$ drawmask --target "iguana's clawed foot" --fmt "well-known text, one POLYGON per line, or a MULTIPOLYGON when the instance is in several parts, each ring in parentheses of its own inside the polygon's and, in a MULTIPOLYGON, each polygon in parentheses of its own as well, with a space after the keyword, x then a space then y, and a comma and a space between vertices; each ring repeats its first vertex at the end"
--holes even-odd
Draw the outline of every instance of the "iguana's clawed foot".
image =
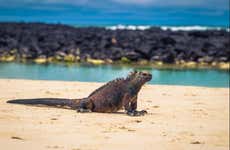
POLYGON ((147 112, 146 110, 136 111, 138 110, 131 110, 133 111, 129 111, 128 110, 127 115, 132 116, 142 116, 148 113, 147 112))
POLYGON ((89 109, 80 108, 76 110, 78 111, 76 112, 82 113, 93 112, 89 109))

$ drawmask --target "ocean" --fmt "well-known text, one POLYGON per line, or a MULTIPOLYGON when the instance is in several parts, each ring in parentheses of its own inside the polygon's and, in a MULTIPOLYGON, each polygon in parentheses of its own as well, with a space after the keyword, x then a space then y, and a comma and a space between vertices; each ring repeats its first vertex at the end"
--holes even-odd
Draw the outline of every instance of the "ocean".
MULTIPOLYGON (((108 27, 112 29, 128 27, 129 29, 138 28, 143 29, 151 26, 155 26, 164 28, 181 29, 188 30, 192 29, 201 30, 209 28, 229 28, 229 13, 228 2, 216 1, 217 5, 210 3, 205 3, 202 5, 193 6, 190 2, 180 2, 184 4, 189 3, 188 5, 183 6, 172 6, 165 4, 167 6, 158 6, 152 5, 148 6, 121 4, 105 0, 95 2, 91 1, 86 2, 84 5, 79 4, 80 2, 74 2, 68 1, 58 4, 60 3, 55 4, 55 2, 44 4, 42 2, 32 1, 28 4, 24 4, 23 1, 11 0, 15 2, 10 5, 2 6, 0 2, 0 22, 33 22, 54 23, 58 23, 79 26, 99 26, 108 27)), ((176 1, 169 3, 176 3, 176 1)))

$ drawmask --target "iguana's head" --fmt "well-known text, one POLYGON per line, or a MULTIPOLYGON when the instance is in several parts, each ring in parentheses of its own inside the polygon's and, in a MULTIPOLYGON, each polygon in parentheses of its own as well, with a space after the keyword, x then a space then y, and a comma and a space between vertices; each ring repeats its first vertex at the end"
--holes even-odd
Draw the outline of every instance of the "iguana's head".
POLYGON ((138 71, 134 71, 130 73, 128 77, 129 79, 138 83, 144 84, 145 83, 151 80, 152 79, 152 75, 148 72, 142 71, 144 72, 138 71))

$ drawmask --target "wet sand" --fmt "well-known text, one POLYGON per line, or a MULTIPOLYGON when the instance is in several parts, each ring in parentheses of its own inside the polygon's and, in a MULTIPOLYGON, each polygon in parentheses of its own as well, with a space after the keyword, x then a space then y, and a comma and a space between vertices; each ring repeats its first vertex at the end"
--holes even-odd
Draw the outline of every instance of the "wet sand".
POLYGON ((20 149, 27 150, 57 149, 76 150, 116 150, 120 149, 145 150, 206 150, 229 150, 229 88, 213 88, 180 86, 145 85, 139 94, 138 99, 138 109, 145 109, 149 112, 146 116, 138 117, 130 117, 126 115, 121 111, 117 113, 78 113, 73 110, 29 106, 10 104, 5 103, 8 99, 26 98, 42 98, 47 97, 70 98, 80 98, 86 96, 95 89, 103 84, 101 83, 73 82, 51 81, 38 81, 26 80, 0 79, 0 145, 1 149, 8 150, 20 149))

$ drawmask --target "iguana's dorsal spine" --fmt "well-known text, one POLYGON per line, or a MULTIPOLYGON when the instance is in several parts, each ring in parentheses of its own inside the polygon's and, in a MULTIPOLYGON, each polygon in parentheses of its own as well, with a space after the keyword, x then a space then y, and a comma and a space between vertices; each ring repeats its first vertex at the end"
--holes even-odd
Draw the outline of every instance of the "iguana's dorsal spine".
POLYGON ((123 78, 117 78, 113 80, 108 82, 97 89, 90 94, 89 96, 91 96, 96 93, 102 90, 103 89, 115 84, 116 83, 121 81, 125 81, 125 79, 123 78))

